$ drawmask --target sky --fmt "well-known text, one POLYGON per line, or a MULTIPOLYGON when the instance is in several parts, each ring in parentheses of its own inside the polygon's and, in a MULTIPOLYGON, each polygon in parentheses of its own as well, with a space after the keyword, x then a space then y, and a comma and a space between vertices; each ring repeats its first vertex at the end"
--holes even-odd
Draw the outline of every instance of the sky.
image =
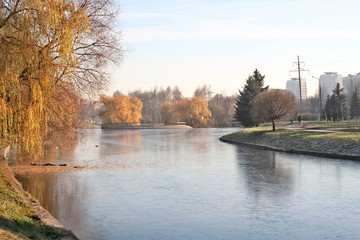
POLYGON ((302 72, 302 78, 306 78, 309 96, 317 92, 318 80, 312 76, 318 77, 325 72, 337 72, 345 76, 360 72, 360 4, 357 0, 285 0, 281 1, 267 0, 115 0, 120 7, 119 26, 122 32, 121 41, 125 51, 123 61, 110 69, 111 83, 108 94, 118 90, 125 94, 132 90, 141 89, 148 90, 156 87, 178 86, 185 97, 191 97, 196 88, 205 85, 210 85, 213 92, 231 95, 242 89, 248 76, 257 68, 265 77, 265 84, 272 88, 285 89, 287 80, 298 75, 290 70, 296 70, 297 55, 305 63, 300 66, 310 72, 302 72))

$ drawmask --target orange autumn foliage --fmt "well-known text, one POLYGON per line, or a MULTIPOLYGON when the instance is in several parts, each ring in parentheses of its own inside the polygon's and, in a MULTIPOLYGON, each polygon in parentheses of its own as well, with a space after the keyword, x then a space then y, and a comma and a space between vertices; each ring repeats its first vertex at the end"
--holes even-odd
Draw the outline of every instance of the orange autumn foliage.
POLYGON ((134 125, 140 124, 141 116, 142 102, 138 99, 134 97, 130 97, 121 95, 114 95, 113 97, 104 95, 100 96, 100 101, 103 106, 103 110, 100 114, 103 120, 103 124, 109 124, 130 125, 134 125))
POLYGON ((0 31, 0 51, 0 109, 1 113, 0 126, 0 137, 6 139, 12 143, 18 143, 22 149, 37 155, 41 154, 43 141, 46 137, 48 126, 48 122, 54 112, 50 109, 55 105, 63 106, 55 99, 58 91, 56 84, 68 82, 70 74, 75 70, 76 62, 74 48, 81 37, 79 33, 89 31, 90 27, 85 11, 71 1, 63 0, 54 1, 46 0, 37 0, 31 1, 17 0, 6 2, 6 8, 1 8, 0 31))
POLYGON ((161 110, 162 118, 165 124, 175 124, 178 122, 185 122, 189 125, 193 127, 207 127, 209 119, 211 118, 211 113, 208 107, 208 103, 204 99, 200 97, 195 97, 191 98, 187 98, 177 101, 173 103, 167 102, 164 103, 161 110))
MULTIPOLYGON (((115 59, 109 52, 116 54, 114 45, 118 46, 111 34, 110 24, 113 17, 110 5, 112 0, 13 0, 0 2, 0 141, 6 141, 13 145, 17 144, 20 149, 32 154, 35 158, 41 156, 44 143, 49 138, 48 134, 54 136, 55 131, 70 130, 74 128, 79 110, 79 103, 83 92, 90 93, 101 88, 106 82, 103 72, 109 59, 115 59)), ((67 134, 60 132, 56 134, 63 137, 67 134)))

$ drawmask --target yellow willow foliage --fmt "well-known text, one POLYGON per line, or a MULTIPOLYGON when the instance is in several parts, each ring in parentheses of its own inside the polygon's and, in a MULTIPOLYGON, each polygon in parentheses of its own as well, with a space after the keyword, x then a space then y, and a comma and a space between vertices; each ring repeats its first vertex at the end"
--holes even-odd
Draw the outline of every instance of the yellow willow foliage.
POLYGON ((130 97, 132 98, 129 98, 130 107, 132 122, 137 123, 135 124, 140 124, 140 123, 142 116, 141 110, 143 105, 142 101, 135 97, 130 97))
POLYGON ((187 98, 174 102, 176 103, 165 102, 162 106, 161 113, 165 123, 168 124, 174 124, 177 122, 185 122, 189 125, 195 127, 206 127, 211 116, 211 113, 208 107, 208 103, 204 99, 200 97, 195 97, 191 99, 187 98))
POLYGON ((6 2, 8 11, 0 10, 0 38, 4 41, 0 41, 0 139, 5 139, 13 144, 18 143, 20 147, 36 156, 41 155, 43 141, 47 134, 48 120, 57 118, 66 119, 67 115, 53 109, 63 109, 62 103, 57 98, 58 89, 61 82, 65 82, 75 69, 76 65, 76 55, 74 49, 84 33, 90 30, 90 25, 86 13, 86 9, 79 6, 70 0, 20 0, 6 2))
POLYGON ((211 113, 209 109, 208 108, 208 104, 203 98, 199 97, 195 97, 190 100, 190 102, 187 114, 187 120, 190 124, 191 126, 198 127, 203 127, 207 126, 207 122, 210 117, 211 117, 211 113))
POLYGON ((103 106, 104 110, 101 114, 103 120, 103 124, 113 124, 130 125, 139 124, 141 120, 142 101, 134 97, 122 96, 116 95, 113 97, 102 95, 100 101, 103 106))
POLYGON ((174 104, 168 101, 165 101, 161 106, 161 116, 163 121, 166 125, 177 124, 175 123, 179 121, 179 119, 176 113, 175 109, 174 104))

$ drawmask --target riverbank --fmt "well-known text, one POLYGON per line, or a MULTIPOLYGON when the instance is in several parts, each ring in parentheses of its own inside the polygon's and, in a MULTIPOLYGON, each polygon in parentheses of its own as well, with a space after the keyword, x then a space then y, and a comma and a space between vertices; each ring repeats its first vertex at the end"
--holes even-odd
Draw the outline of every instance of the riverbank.
POLYGON ((240 131, 226 135, 220 138, 221 141, 230 143, 246 145, 272 150, 293 153, 305 154, 310 155, 344 159, 355 160, 360 160, 360 147, 359 132, 323 131, 304 131, 301 129, 293 128, 283 129, 279 129, 275 132, 271 132, 271 127, 258 127, 254 128, 244 129, 240 131))
POLYGON ((70 231, 66 230, 61 223, 57 220, 26 192, 23 189, 20 183, 15 178, 11 170, 7 165, 2 156, 0 156, 0 239, 57 239, 70 240, 77 239, 75 235, 70 231))

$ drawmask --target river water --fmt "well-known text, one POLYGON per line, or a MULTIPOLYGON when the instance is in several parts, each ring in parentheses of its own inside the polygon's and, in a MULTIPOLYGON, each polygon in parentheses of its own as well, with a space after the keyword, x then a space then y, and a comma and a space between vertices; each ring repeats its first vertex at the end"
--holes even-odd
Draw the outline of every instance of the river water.
POLYGON ((72 151, 64 152, 57 150, 47 154, 48 161, 76 165, 97 166, 93 169, 51 174, 39 174, 30 178, 18 176, 25 189, 31 193, 47 209, 69 229, 82 239, 165 239, 252 239, 360 239, 360 162, 282 153, 234 145, 220 142, 219 137, 236 129, 176 129, 148 130, 108 130, 94 129, 88 131, 87 137, 72 151))

